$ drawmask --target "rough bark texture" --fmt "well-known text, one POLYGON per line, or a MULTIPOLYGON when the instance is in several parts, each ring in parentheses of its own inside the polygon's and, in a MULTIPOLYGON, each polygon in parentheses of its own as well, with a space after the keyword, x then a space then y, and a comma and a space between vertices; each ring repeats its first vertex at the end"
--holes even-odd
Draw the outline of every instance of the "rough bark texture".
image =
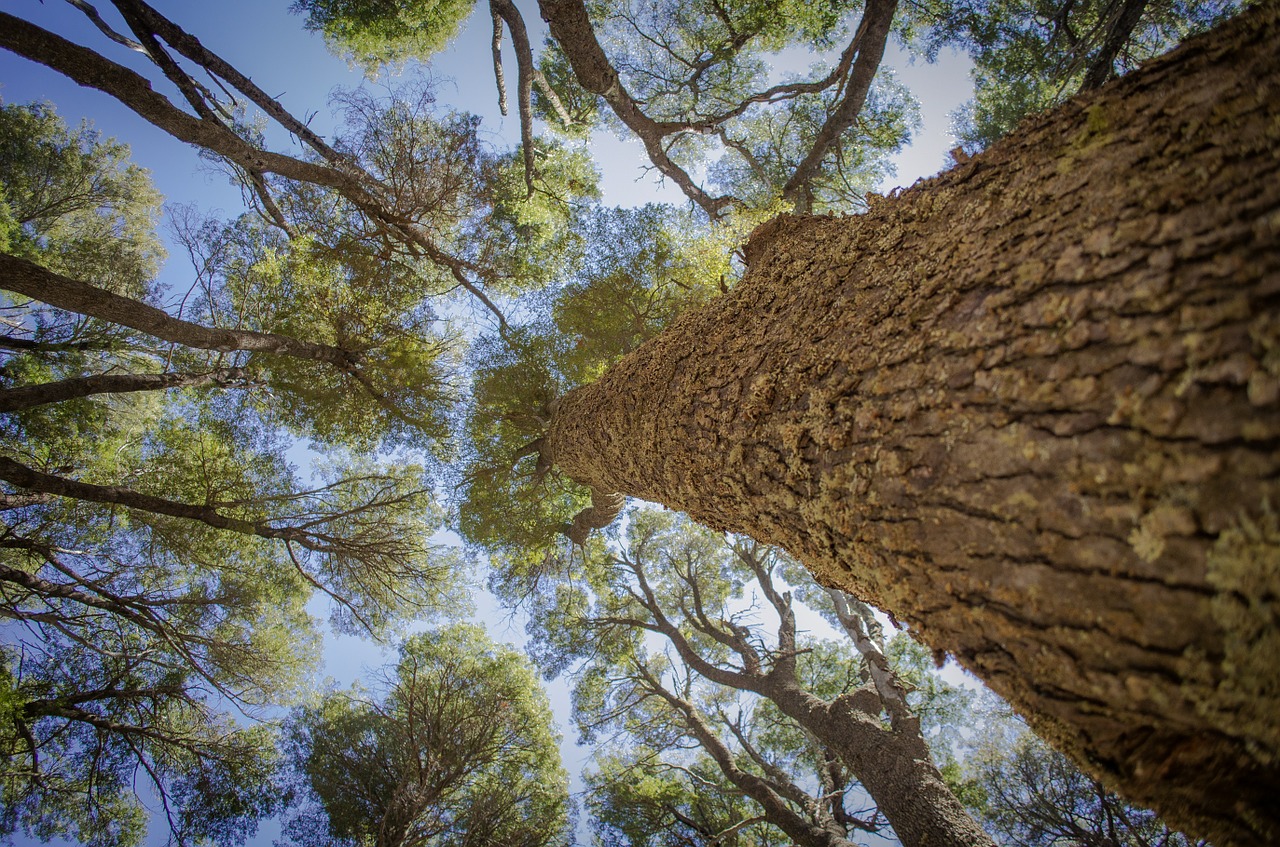
POLYGON ((1278 6, 1269 3, 1134 73, 1034 121, 981 156, 850 219, 783 218, 761 228, 748 247, 749 274, 734 292, 678 320, 671 329, 559 404, 545 443, 559 469, 581 482, 680 508, 703 522, 787 547, 819 577, 889 611, 935 648, 950 652, 1028 716, 1038 731, 1121 792, 1221 846, 1280 841, 1280 626, 1280 75, 1278 6))

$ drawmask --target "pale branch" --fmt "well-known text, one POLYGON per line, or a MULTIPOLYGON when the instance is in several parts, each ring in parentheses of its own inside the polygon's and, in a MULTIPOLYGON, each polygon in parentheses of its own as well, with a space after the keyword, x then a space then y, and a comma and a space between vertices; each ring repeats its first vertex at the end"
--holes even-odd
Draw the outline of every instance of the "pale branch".
POLYGON ((869 635, 861 617, 854 610, 847 595, 838 589, 826 588, 827 592, 833 603, 838 620, 858 651, 866 661, 869 673, 894 727, 898 729, 911 714, 904 691, 896 675, 891 669, 885 656, 869 635))
POLYGON ((494 13, 501 16, 511 33, 513 46, 516 52, 518 73, 517 82, 518 97, 517 102, 520 122, 526 185, 529 199, 533 196, 536 165, 533 130, 532 93, 534 66, 530 42, 524 20, 512 0, 490 0, 494 13))
POLYGON ((84 0, 65 0, 72 6, 84 13, 97 28, 111 40, 129 49, 147 55, 147 50, 143 45, 117 32, 107 24, 95 7, 84 0))
POLYGON ((736 822, 716 833, 711 833, 711 838, 707 843, 707 847, 718 847, 731 837, 741 830, 757 823, 761 823, 769 821, 767 815, 757 815, 757 816, 745 818, 736 822))
POLYGON ((570 127, 576 123, 543 72, 535 67, 532 74, 533 81, 538 86, 547 102, 565 126, 570 127))
POLYGON ((297 230, 288 220, 272 195, 264 175, 260 172, 244 171, 244 175, 254 196, 262 206, 261 215, 266 222, 277 227, 282 231, 292 240, 296 240, 298 236, 297 230))
POLYGON ((809 184, 818 171, 822 161, 843 133, 851 127, 860 113, 883 56, 898 0, 868 0, 854 38, 857 48, 857 56, 844 87, 844 95, 815 137, 810 149, 783 187, 782 198, 795 204, 798 211, 808 211, 805 199, 809 184))
POLYGON ((51 271, 36 263, 0 252, 0 288, 22 294, 52 306, 128 327, 167 341, 194 348, 223 352, 238 351, 271 353, 325 362, 345 371, 353 370, 359 359, 359 353, 334 346, 299 340, 280 334, 208 327, 176 318, 157 308, 51 271))
POLYGON ((492 22, 492 34, 491 47, 496 88, 498 93, 498 104, 501 115, 506 116, 508 112, 507 95, 501 54, 503 37, 503 18, 491 4, 490 11, 492 22))
POLYGON ((215 77, 226 80, 238 91, 327 161, 339 167, 350 166, 349 160, 329 145, 301 121, 296 118, 278 102, 222 58, 205 48, 199 40, 182 29, 141 0, 111 0, 122 12, 128 8, 153 32, 165 40, 174 50, 202 67, 215 77))
POLYGON ((152 391, 217 385, 223 387, 249 384, 251 377, 241 368, 225 368, 206 372, 175 372, 156 374, 117 373, 67 379, 54 382, 0 389, 0 413, 18 411, 39 406, 98 394, 152 391))

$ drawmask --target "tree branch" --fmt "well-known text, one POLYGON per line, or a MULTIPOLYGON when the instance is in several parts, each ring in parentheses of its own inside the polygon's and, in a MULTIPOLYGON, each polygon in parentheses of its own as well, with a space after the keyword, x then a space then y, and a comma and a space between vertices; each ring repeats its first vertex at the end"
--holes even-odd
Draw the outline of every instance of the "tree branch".
POLYGON ((884 52, 898 0, 868 0, 854 40, 857 45, 857 56, 846 84, 844 96, 817 134, 809 151, 783 187, 782 198, 795 204, 797 212, 809 212, 808 187, 830 149, 845 131, 851 127, 861 111, 884 52))
POLYGON ((0 390, 0 413, 18 411, 34 407, 97 394, 137 392, 202 386, 214 384, 224 387, 247 384, 250 378, 244 370, 237 368, 227 368, 208 372, 175 372, 159 374, 104 374, 0 390))
POLYGON ((325 362, 347 371, 354 369, 359 359, 358 353, 333 346, 300 340, 273 333, 213 328, 172 317, 160 309, 59 274, 32 262, 0 252, 0 288, 16 292, 56 307, 135 329, 163 340, 194 348, 223 352, 236 351, 263 352, 325 362))

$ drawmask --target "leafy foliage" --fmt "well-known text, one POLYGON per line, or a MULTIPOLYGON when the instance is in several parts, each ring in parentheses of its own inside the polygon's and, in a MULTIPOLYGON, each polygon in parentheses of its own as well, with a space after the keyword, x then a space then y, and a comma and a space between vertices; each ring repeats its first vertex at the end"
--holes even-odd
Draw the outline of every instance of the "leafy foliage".
POLYGON ((782 699, 831 702, 867 689, 862 657, 844 645, 807 638, 793 643, 796 634, 770 576, 775 555, 744 541, 734 543, 669 513, 643 509, 629 514, 625 549, 591 549, 570 575, 525 602, 530 614, 531 651, 547 675, 569 672, 574 680, 573 709, 584 741, 599 743, 589 805, 601 843, 665 844, 772 844, 787 836, 807 844, 841 844, 857 830, 877 831, 885 822, 867 802, 864 789, 834 751, 830 740, 844 730, 835 710, 825 714, 821 733, 779 707, 782 699), (781 615, 773 633, 767 607, 781 615), (816 831, 827 831, 831 842, 816 840, 816 831), (762 595, 771 598, 766 605, 752 602, 762 595))
POLYGON ((399 663, 384 680, 387 688, 382 700, 372 700, 358 690, 327 695, 319 704, 297 711, 289 726, 289 752, 305 802, 285 823, 285 834, 299 845, 476 845, 499 843, 533 847, 561 843, 566 835, 568 795, 547 701, 525 661, 515 651, 492 644, 477 627, 455 626, 414 636, 401 647, 399 663))
POLYGON ((968 51, 974 60, 975 99, 957 116, 956 131, 962 145, 972 153, 1010 132, 1024 116, 1048 109, 1084 88, 1091 88, 1137 67, 1142 61, 1165 52, 1189 35, 1207 29, 1240 7, 1234 0, 1183 0, 1062 2, 1055 0, 944 0, 920 5, 915 11, 927 32, 923 44, 931 57, 945 45, 968 51))
MULTIPOLYGON (((147 171, 128 162, 128 146, 102 138, 85 122, 72 131, 48 104, 17 105, 0 105, 0 159, 4 164, 4 178, 0 185, 0 250, 37 261, 55 271, 76 274, 102 288, 127 296, 143 296, 166 254, 153 230, 159 215, 160 196, 151 185, 147 171)), ((39 319, 50 320, 52 316, 40 314, 39 319)))
POLYGON ((398 64, 408 59, 424 59, 444 48, 457 33, 475 4, 475 0, 413 0, 393 3, 382 0, 298 0, 291 7, 293 12, 307 15, 306 28, 321 32, 332 49, 346 55, 373 76, 382 66, 398 64))
MULTIPOLYGON (((442 519, 421 466, 401 460, 394 468, 350 456, 349 448, 389 442, 391 426, 367 414, 369 394, 318 390, 326 365, 277 355, 187 349, 92 315, 71 313, 15 296, 3 304, 8 332, 1 354, 0 395, 52 392, 0 419, 6 484, 0 494, 0 611, 11 621, 2 652, 7 709, 0 776, 0 829, 106 845, 140 843, 147 816, 134 788, 151 784, 177 843, 237 843, 279 807, 273 727, 241 725, 229 708, 251 717, 297 698, 312 673, 319 643, 306 604, 317 587, 335 598, 335 622, 346 628, 383 630, 405 613, 442 605, 442 594, 462 569, 457 554, 437 555, 427 538, 442 519), (313 488, 303 485, 286 454, 292 443, 277 427, 293 420, 332 454, 313 488), (98 379, 172 377, 171 391, 61 390, 98 379)), ((9 106, 0 111, 0 180, 9 252, 148 306, 165 300, 153 277, 162 254, 153 230, 158 199, 143 171, 127 164, 128 148, 67 127, 46 107, 9 106)), ((433 379, 432 354, 415 359, 394 343, 423 344, 418 332, 387 332, 399 303, 385 295, 362 300, 340 284, 345 272, 319 262, 308 239, 283 241, 247 217, 226 226, 203 222, 186 231, 202 272, 183 309, 217 327, 292 333, 342 344, 372 338, 365 377, 378 387, 380 355, 433 379)), ((412 402, 436 403, 429 390, 407 386, 412 402)))

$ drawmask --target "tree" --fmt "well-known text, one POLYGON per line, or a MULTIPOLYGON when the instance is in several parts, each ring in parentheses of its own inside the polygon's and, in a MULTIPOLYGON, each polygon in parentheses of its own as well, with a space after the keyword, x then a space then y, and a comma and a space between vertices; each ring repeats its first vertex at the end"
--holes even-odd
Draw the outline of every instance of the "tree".
MULTIPOLYGON (((660 501, 708 523, 783 545, 822 576, 910 623, 933 648, 955 654, 1031 717, 1035 727, 1109 783, 1224 843, 1273 840, 1277 729, 1272 711, 1276 525, 1275 416, 1272 189, 1275 65, 1267 44, 1276 13, 1268 6, 1044 117, 941 178, 851 220, 783 218, 758 230, 744 253, 751 272, 732 292, 685 316, 591 385, 551 400, 546 431, 524 461, 582 486, 565 499, 597 499, 581 528, 615 515, 624 493, 660 501)), ((490 297, 502 274, 447 249, 455 230, 399 214, 393 181, 326 143, 245 77, 138 0, 115 3, 138 43, 188 102, 179 109, 139 74, 9 15, 0 18, 0 45, 113 95, 156 125, 231 162, 268 215, 275 198, 269 179, 312 183, 338 192, 367 223, 423 257, 495 315, 503 335, 515 334, 490 297), (299 138, 308 155, 275 153, 222 113, 220 100, 179 68, 175 53, 215 76, 299 138)), ((717 130, 727 113, 655 119, 613 68, 584 3, 547 1, 539 6, 584 96, 569 101, 606 108, 645 143, 652 162, 712 218, 738 205, 692 180, 667 141, 717 130)), ((781 191, 803 209, 816 176, 836 167, 835 145, 858 121, 895 9, 869 3, 835 68, 817 77, 832 92, 825 121, 781 191)), ((536 149, 524 145, 525 180, 537 185, 536 149)), ((696 72, 676 81, 683 90, 701 84, 696 72)))
MULTIPOLYGON (((903 692, 866 627, 842 594, 835 610, 855 638, 856 650, 809 641, 798 634, 791 594, 776 584, 777 554, 743 539, 731 543, 670 514, 649 510, 630 513, 626 549, 608 552, 592 551, 569 579, 534 606, 532 650, 550 673, 582 661, 576 673, 575 715, 589 741, 613 729, 636 740, 638 762, 619 773, 616 760, 602 771, 605 788, 617 798, 616 779, 630 779, 630 771, 674 773, 682 764, 698 772, 719 768, 720 776, 684 789, 739 793, 753 801, 754 813, 798 844, 826 847, 848 846, 858 830, 877 831, 885 818, 903 844, 991 845, 941 780, 903 692), (680 747, 691 740, 701 748, 693 765, 681 761, 680 747), (864 791, 876 808, 860 812, 845 805, 862 801, 864 791), (763 610, 750 603, 751 596, 763 597, 763 610)), ((736 822, 720 821, 720 831, 736 822)))
POLYGON ((946 778, 958 796, 1000 843, 1017 847, 1052 847, 1067 844, 1083 847, 1203 847, 1207 844, 1173 831, 1152 812, 1132 806, 1081 771, 1029 731, 1024 723, 991 693, 955 685, 942 678, 930 653, 905 634, 899 634, 889 643, 888 656, 908 692, 908 700, 919 715, 946 778))
POLYGON ((314 487, 301 486, 287 460, 277 419, 289 416, 289 367, 273 367, 272 356, 335 367, 353 362, 340 347, 251 328, 264 311, 237 294, 250 278, 264 298, 266 283, 298 282, 298 268, 263 244, 261 228, 232 226, 240 252, 224 248, 205 266, 202 293, 188 298, 190 312, 208 312, 209 325, 184 320, 152 305, 162 300, 154 279, 161 250, 153 230, 159 197, 123 145, 101 139, 87 127, 71 130, 47 107, 4 106, 0 111, 0 212, 7 299, 0 385, 3 443, 0 460, 0 614, 9 620, 0 659, 4 680, 3 768, 0 772, 0 831, 75 838, 89 844, 138 844, 144 838, 147 814, 134 789, 152 786, 176 843, 239 842, 279 806, 273 726, 237 724, 296 698, 317 654, 314 624, 304 605, 317 587, 335 597, 335 621, 352 628, 381 628, 404 611, 432 606, 451 579, 449 557, 429 561, 430 501, 419 468, 384 468, 343 455, 342 445, 385 442, 389 424, 326 423, 311 397, 301 432, 328 436, 332 455, 314 487))
MULTIPOLYGON (((988 828, 999 834, 1005 843, 1019 847, 1036 847, 1067 843, 1090 847, 1154 847, 1159 844, 1186 847, 1208 844, 1169 830, 1153 813, 1130 806, 1096 780, 1084 775, 1069 762, 1022 727, 1016 725, 1002 732, 999 728, 986 728, 988 735, 968 763, 967 786, 971 794, 982 799, 977 812, 988 828)), ((1016 720, 1006 714, 1005 720, 1012 724, 1016 720)))
POLYGON ((1278 732, 1267 694, 1278 683, 1269 645, 1274 635, 1277 478, 1273 304, 1269 295, 1276 238, 1264 221, 1275 200, 1256 181, 1273 166, 1275 62, 1266 42, 1275 10, 1261 10, 1021 129, 980 157, 855 219, 783 218, 758 230, 746 248, 749 274, 730 294, 689 313, 592 384, 561 397, 543 440, 544 458, 585 486, 663 503, 707 524, 782 545, 818 575, 906 621, 931 647, 953 654, 1028 717, 1037 730, 1133 799, 1152 805, 1171 822, 1225 843, 1265 843, 1279 824, 1270 810, 1278 732), (1230 128, 1210 116, 1232 107, 1230 128))
POLYGON ((374 73, 380 65, 402 62, 409 57, 424 58, 446 46, 460 28, 474 4, 474 0, 418 0, 412 3, 353 2, 349 0, 300 0, 292 6, 293 11, 307 14, 306 28, 321 31, 330 45, 374 73))
POLYGON ((594 756, 596 769, 585 775, 588 791, 586 802, 600 843, 652 847, 712 847, 782 847, 793 842, 753 808, 753 803, 732 785, 714 762, 698 758, 691 765, 665 761, 657 754, 638 745, 631 746, 613 755, 599 752, 594 756))
POLYGON ((533 847, 563 843, 567 832, 568 792, 546 697, 524 659, 513 650, 491 643, 477 627, 457 625, 416 635, 403 644, 396 668, 383 679, 387 689, 377 701, 358 690, 328 694, 318 704, 298 710, 290 721, 288 751, 302 798, 283 829, 291 844, 393 847, 500 844, 533 847))

